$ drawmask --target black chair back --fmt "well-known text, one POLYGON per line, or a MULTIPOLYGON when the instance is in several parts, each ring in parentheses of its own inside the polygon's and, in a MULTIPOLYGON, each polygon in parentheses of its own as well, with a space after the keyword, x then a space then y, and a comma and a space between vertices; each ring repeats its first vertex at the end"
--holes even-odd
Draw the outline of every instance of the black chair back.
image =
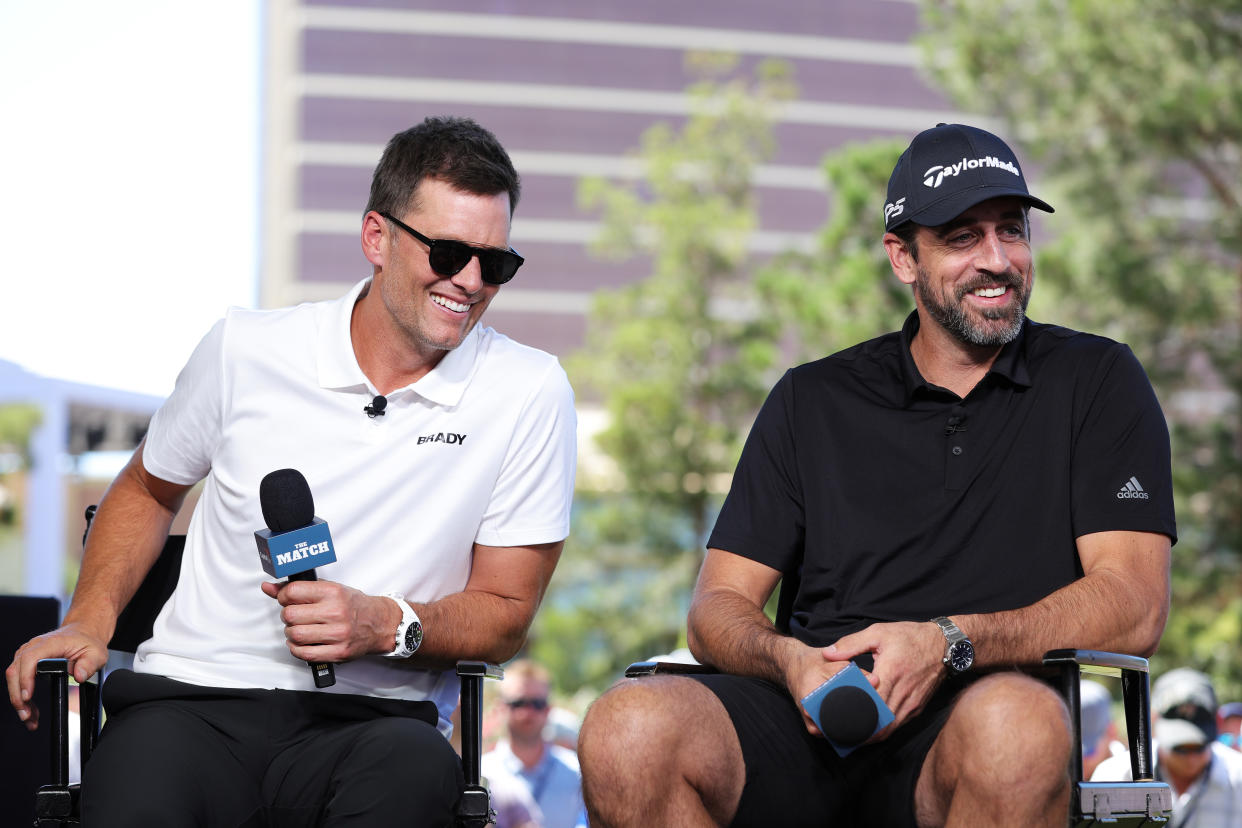
MULTIPOLYGON (((52 746, 42 729, 31 733, 10 709, 7 715, 0 715, 0 796, 5 813, 0 823, 26 826, 32 824, 35 816, 34 803, 29 794, 46 780, 47 769, 52 759, 52 746)), ((2 595, 0 599, 0 651, 8 662, 19 647, 32 638, 56 628, 60 619, 60 603, 57 598, 19 595, 2 595)), ((35 682, 33 702, 43 711, 51 710, 51 690, 45 682, 35 682)))
POLYGON ((118 618, 114 634, 109 644, 110 650, 128 653, 134 653, 139 645, 151 637, 153 624, 160 611, 174 591, 178 581, 185 544, 185 535, 169 535, 161 553, 136 592, 118 618))

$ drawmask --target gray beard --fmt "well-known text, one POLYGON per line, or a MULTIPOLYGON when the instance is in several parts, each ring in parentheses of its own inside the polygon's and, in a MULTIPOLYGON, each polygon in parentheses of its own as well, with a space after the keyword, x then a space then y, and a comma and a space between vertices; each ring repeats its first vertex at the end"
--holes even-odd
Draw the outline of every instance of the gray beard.
POLYGON ((983 311, 982 316, 986 319, 1004 322, 1000 327, 979 325, 970 315, 963 302, 964 296, 978 286, 970 285, 961 289, 953 302, 943 302, 930 287, 926 272, 919 266, 915 288, 925 310, 942 327, 961 342, 969 345, 987 347, 1001 346, 1015 339, 1021 331, 1025 318, 1025 310, 1030 298, 1029 292, 1022 292, 1023 285, 1016 276, 998 280, 1019 293, 1019 302, 1011 309, 983 311))

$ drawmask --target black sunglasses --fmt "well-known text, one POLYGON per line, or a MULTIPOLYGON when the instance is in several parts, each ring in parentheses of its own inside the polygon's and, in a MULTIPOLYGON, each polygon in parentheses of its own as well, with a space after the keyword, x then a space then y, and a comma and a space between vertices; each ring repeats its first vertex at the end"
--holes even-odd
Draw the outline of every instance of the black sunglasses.
POLYGON ((381 216, 392 222, 428 247, 428 260, 432 270, 440 276, 449 277, 454 276, 466 267, 472 257, 478 257, 483 281, 495 285, 502 285, 510 281, 524 262, 524 258, 511 248, 507 250, 496 248, 475 246, 460 241, 429 238, 386 212, 380 212, 381 216))
POLYGON ((1172 752, 1181 755, 1196 755, 1205 751, 1209 748, 1209 744, 1184 744, 1171 747, 1172 752))
POLYGON ((545 710, 548 706, 548 700, 545 698, 529 698, 521 697, 505 701, 506 705, 511 708, 518 708, 529 707, 536 711, 540 711, 545 710))

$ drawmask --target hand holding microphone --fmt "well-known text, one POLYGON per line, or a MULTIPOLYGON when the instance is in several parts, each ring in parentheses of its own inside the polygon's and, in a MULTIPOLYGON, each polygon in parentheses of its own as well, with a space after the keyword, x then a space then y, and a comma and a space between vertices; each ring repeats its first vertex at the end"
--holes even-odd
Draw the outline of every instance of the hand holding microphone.
POLYGON ((844 758, 893 721, 895 716, 858 666, 851 662, 848 666, 830 678, 801 700, 801 706, 838 754, 844 758))
MULTIPOLYGON (((254 532, 264 571, 275 578, 287 577, 291 580, 317 580, 315 566, 336 562, 336 558, 327 523, 314 515, 314 505, 309 486, 303 475, 295 469, 281 469, 265 475, 260 486, 260 502, 267 529, 254 532)), ((336 682, 332 663, 309 663, 316 688, 330 687, 336 682)))

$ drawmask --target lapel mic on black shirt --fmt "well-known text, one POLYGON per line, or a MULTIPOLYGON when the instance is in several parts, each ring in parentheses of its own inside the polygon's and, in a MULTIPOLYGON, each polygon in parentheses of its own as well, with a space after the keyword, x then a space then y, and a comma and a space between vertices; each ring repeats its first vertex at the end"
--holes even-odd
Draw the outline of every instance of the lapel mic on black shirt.
POLYGON ((370 404, 366 405, 363 410, 370 418, 374 418, 378 416, 384 416, 387 403, 386 397, 382 395, 377 395, 370 404))
POLYGON ((949 417, 944 430, 945 436, 950 436, 956 432, 962 432, 968 429, 963 424, 966 418, 965 415, 954 415, 949 417))
MULTIPOLYGON (((255 531, 255 536, 264 570, 274 578, 287 577, 291 580, 318 580, 314 566, 336 562, 336 557, 326 522, 315 516, 313 499, 306 478, 295 469, 280 469, 265 475, 260 484, 260 502, 267 529, 255 531)), ((333 664, 308 662, 317 688, 329 687, 335 683, 333 664)))

